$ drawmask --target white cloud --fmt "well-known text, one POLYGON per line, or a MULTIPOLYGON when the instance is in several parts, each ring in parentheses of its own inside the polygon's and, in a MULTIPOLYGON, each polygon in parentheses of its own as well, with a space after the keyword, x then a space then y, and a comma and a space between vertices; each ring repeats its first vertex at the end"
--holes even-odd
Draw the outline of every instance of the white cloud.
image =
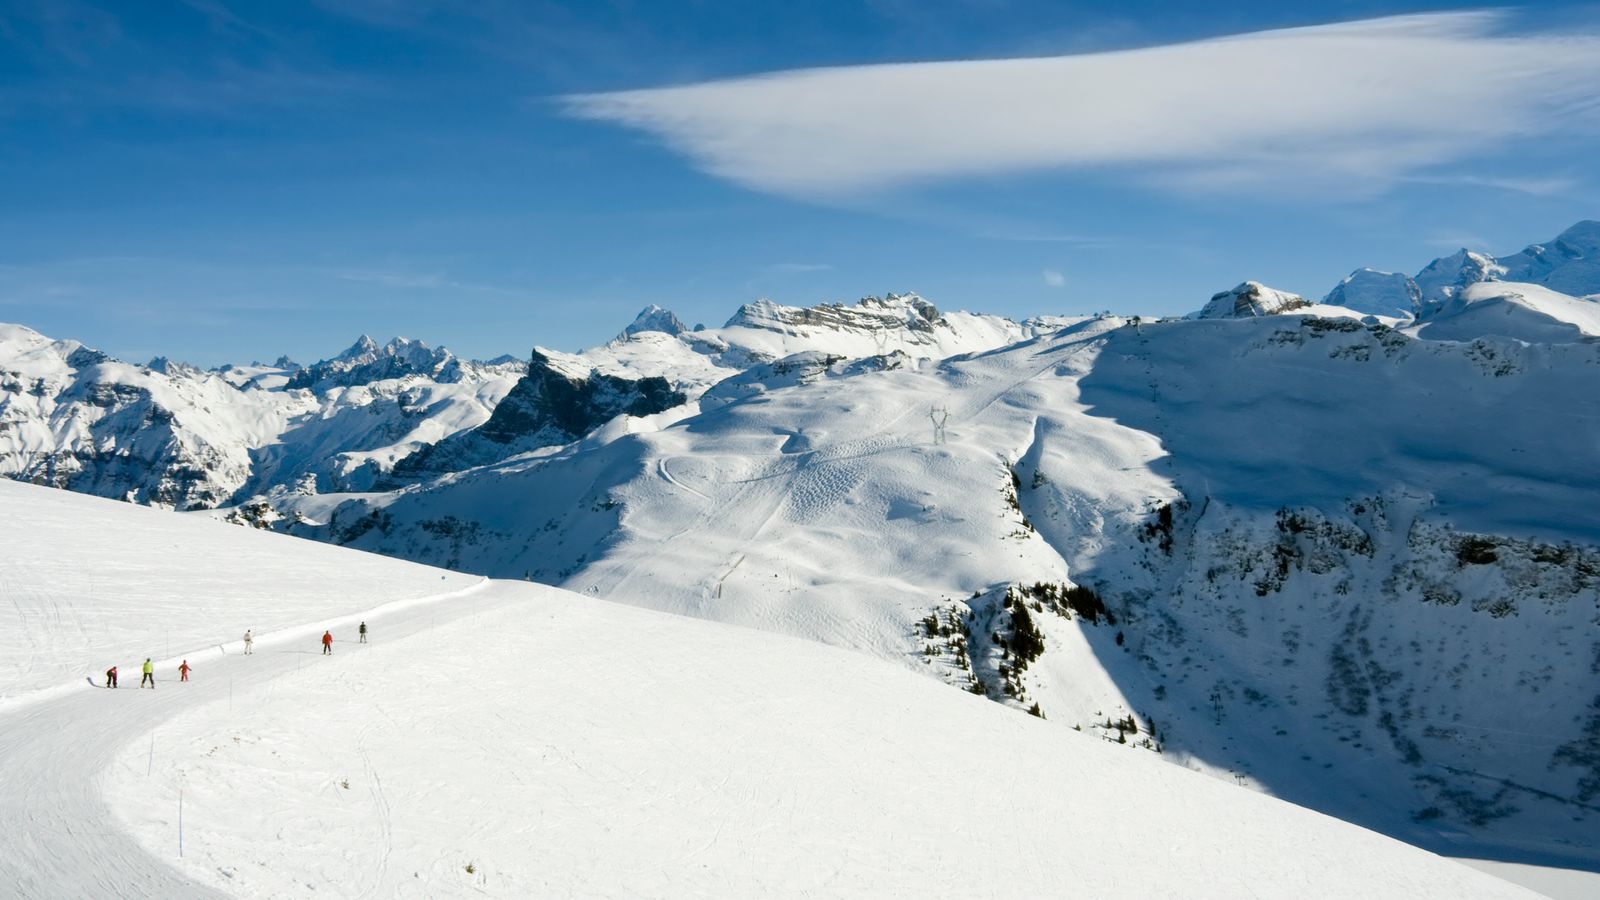
POLYGON ((1600 131, 1600 33, 1510 34, 1504 13, 1475 12, 1418 15, 1250 34, 1142 49, 1044 58, 913 63, 800 70, 681 86, 567 97, 566 108, 574 116, 626 125, 652 134, 708 173, 760 190, 804 197, 841 197, 928 180, 1038 170, 1106 170, 1192 189, 1220 190, 1298 187, 1372 191, 1504 148, 1515 139, 1600 131))
POLYGON ((1063 273, 1055 269, 1045 268, 1041 274, 1045 285, 1054 288, 1064 287, 1067 282, 1063 273))

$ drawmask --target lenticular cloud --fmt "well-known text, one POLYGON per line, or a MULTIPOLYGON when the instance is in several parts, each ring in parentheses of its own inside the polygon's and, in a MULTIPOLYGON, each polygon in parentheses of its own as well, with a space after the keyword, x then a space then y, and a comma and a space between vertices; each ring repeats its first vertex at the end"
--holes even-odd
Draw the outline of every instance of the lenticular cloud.
POLYGON ((704 171, 755 189, 798 196, 839 195, 935 179, 1032 170, 1109 169, 1201 187, 1230 188, 1312 179, 1336 187, 1381 187, 1421 170, 1499 152, 1517 138, 1600 131, 1600 34, 1510 34, 1504 14, 1479 12, 1420 15, 1249 34, 1141 49, 1044 58, 890 64, 789 71, 721 81, 563 98, 569 115, 641 129, 687 157, 704 171))

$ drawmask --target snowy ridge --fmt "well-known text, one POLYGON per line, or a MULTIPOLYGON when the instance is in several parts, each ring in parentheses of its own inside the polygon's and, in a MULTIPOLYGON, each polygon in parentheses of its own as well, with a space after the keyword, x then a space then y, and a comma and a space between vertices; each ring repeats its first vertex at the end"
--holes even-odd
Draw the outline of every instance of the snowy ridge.
POLYGON ((362 492, 493 462, 508 455, 563 445, 597 430, 617 416, 648 417, 698 395, 712 385, 755 365, 800 352, 819 351, 860 358, 898 350, 919 357, 987 350, 1071 321, 1043 318, 1019 324, 1000 317, 958 313, 942 314, 916 295, 891 295, 844 306, 784 307, 764 301, 744 308, 725 328, 689 332, 669 311, 647 307, 616 341, 575 355, 536 347, 531 367, 540 373, 515 398, 514 407, 530 407, 529 397, 546 394, 545 375, 568 384, 582 402, 540 400, 531 406, 587 410, 552 427, 527 422, 511 431, 489 421, 501 402, 529 377, 530 365, 504 357, 485 363, 459 359, 445 349, 401 337, 382 345, 365 334, 341 354, 305 367, 281 358, 275 365, 226 366, 212 373, 160 358, 147 367, 124 364, 73 342, 54 342, 20 326, 2 326, 0 348, 0 475, 168 508, 199 509, 256 503, 287 494, 362 492))

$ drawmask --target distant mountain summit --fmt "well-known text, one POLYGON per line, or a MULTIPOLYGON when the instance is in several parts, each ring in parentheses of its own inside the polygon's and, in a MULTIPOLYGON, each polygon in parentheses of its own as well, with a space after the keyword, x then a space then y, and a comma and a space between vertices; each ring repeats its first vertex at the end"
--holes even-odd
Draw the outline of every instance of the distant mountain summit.
POLYGON ((644 332, 658 332, 670 335, 678 335, 690 331, 671 311, 653 304, 644 308, 635 318, 618 336, 617 340, 625 340, 629 337, 644 332))
POLYGON ((918 333, 930 333, 941 325, 949 326, 934 305, 914 293, 901 294, 889 293, 884 298, 866 297, 849 307, 841 303, 822 304, 811 307, 786 307, 765 299, 741 306, 726 324, 725 328, 757 328, 791 333, 800 328, 863 332, 899 330, 918 333))
POLYGON ((1576 297, 1600 294, 1600 221, 1584 220, 1567 229, 1551 241, 1529 245, 1521 251, 1499 259, 1464 248, 1451 255, 1434 260, 1416 276, 1424 304, 1442 303, 1455 297, 1467 286, 1483 282, 1500 281, 1534 284, 1576 297))
POLYGON ((1439 258, 1430 263, 1419 272, 1415 280, 1422 292, 1421 303, 1426 305, 1448 301, 1468 285, 1498 279, 1505 270, 1491 257, 1464 248, 1448 256, 1439 258))
POLYGON ((287 384, 288 389, 310 388, 319 389, 334 386, 349 386, 411 375, 420 375, 446 381, 446 371, 456 359, 446 348, 432 349, 425 342, 399 337, 380 347, 370 336, 362 335, 352 346, 337 356, 294 372, 287 384))
POLYGON ((1249 318, 1279 314, 1308 306, 1310 302, 1295 294, 1274 289, 1255 281, 1246 281, 1231 289, 1213 295, 1208 303, 1193 317, 1199 319, 1249 318))
MULTIPOLYGON (((1356 269, 1330 291, 1316 308, 1304 298, 1251 281, 1217 294, 1192 318, 1245 318, 1299 311, 1333 315, 1339 308, 1356 314, 1423 321, 1472 286, 1492 282, 1533 285, 1578 299, 1600 294, 1600 220, 1580 221, 1550 241, 1529 245, 1520 252, 1499 258, 1464 248, 1426 264, 1414 277, 1368 268, 1356 269)), ((1492 293, 1496 296, 1517 296, 1515 290, 1492 293)), ((1581 308, 1577 319, 1588 321, 1581 308)), ((1477 301, 1490 296, 1479 291, 1477 301)), ((1475 313, 1472 320, 1488 321, 1475 313)), ((1465 307, 1457 305, 1451 308, 1458 313, 1465 307)))
POLYGON ((1378 271, 1370 268, 1362 268, 1343 279, 1323 300, 1324 305, 1342 307, 1360 313, 1391 317, 1415 317, 1420 307, 1422 290, 1414 279, 1403 274, 1378 271))

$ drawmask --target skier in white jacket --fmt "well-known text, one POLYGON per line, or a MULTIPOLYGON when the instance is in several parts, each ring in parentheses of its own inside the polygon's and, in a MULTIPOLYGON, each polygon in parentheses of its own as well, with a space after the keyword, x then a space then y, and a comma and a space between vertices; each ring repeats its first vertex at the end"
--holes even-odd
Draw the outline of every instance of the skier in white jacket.
POLYGON ((253 642, 251 631, 248 628, 243 637, 244 653, 247 654, 252 654, 253 652, 252 646, 253 642))

